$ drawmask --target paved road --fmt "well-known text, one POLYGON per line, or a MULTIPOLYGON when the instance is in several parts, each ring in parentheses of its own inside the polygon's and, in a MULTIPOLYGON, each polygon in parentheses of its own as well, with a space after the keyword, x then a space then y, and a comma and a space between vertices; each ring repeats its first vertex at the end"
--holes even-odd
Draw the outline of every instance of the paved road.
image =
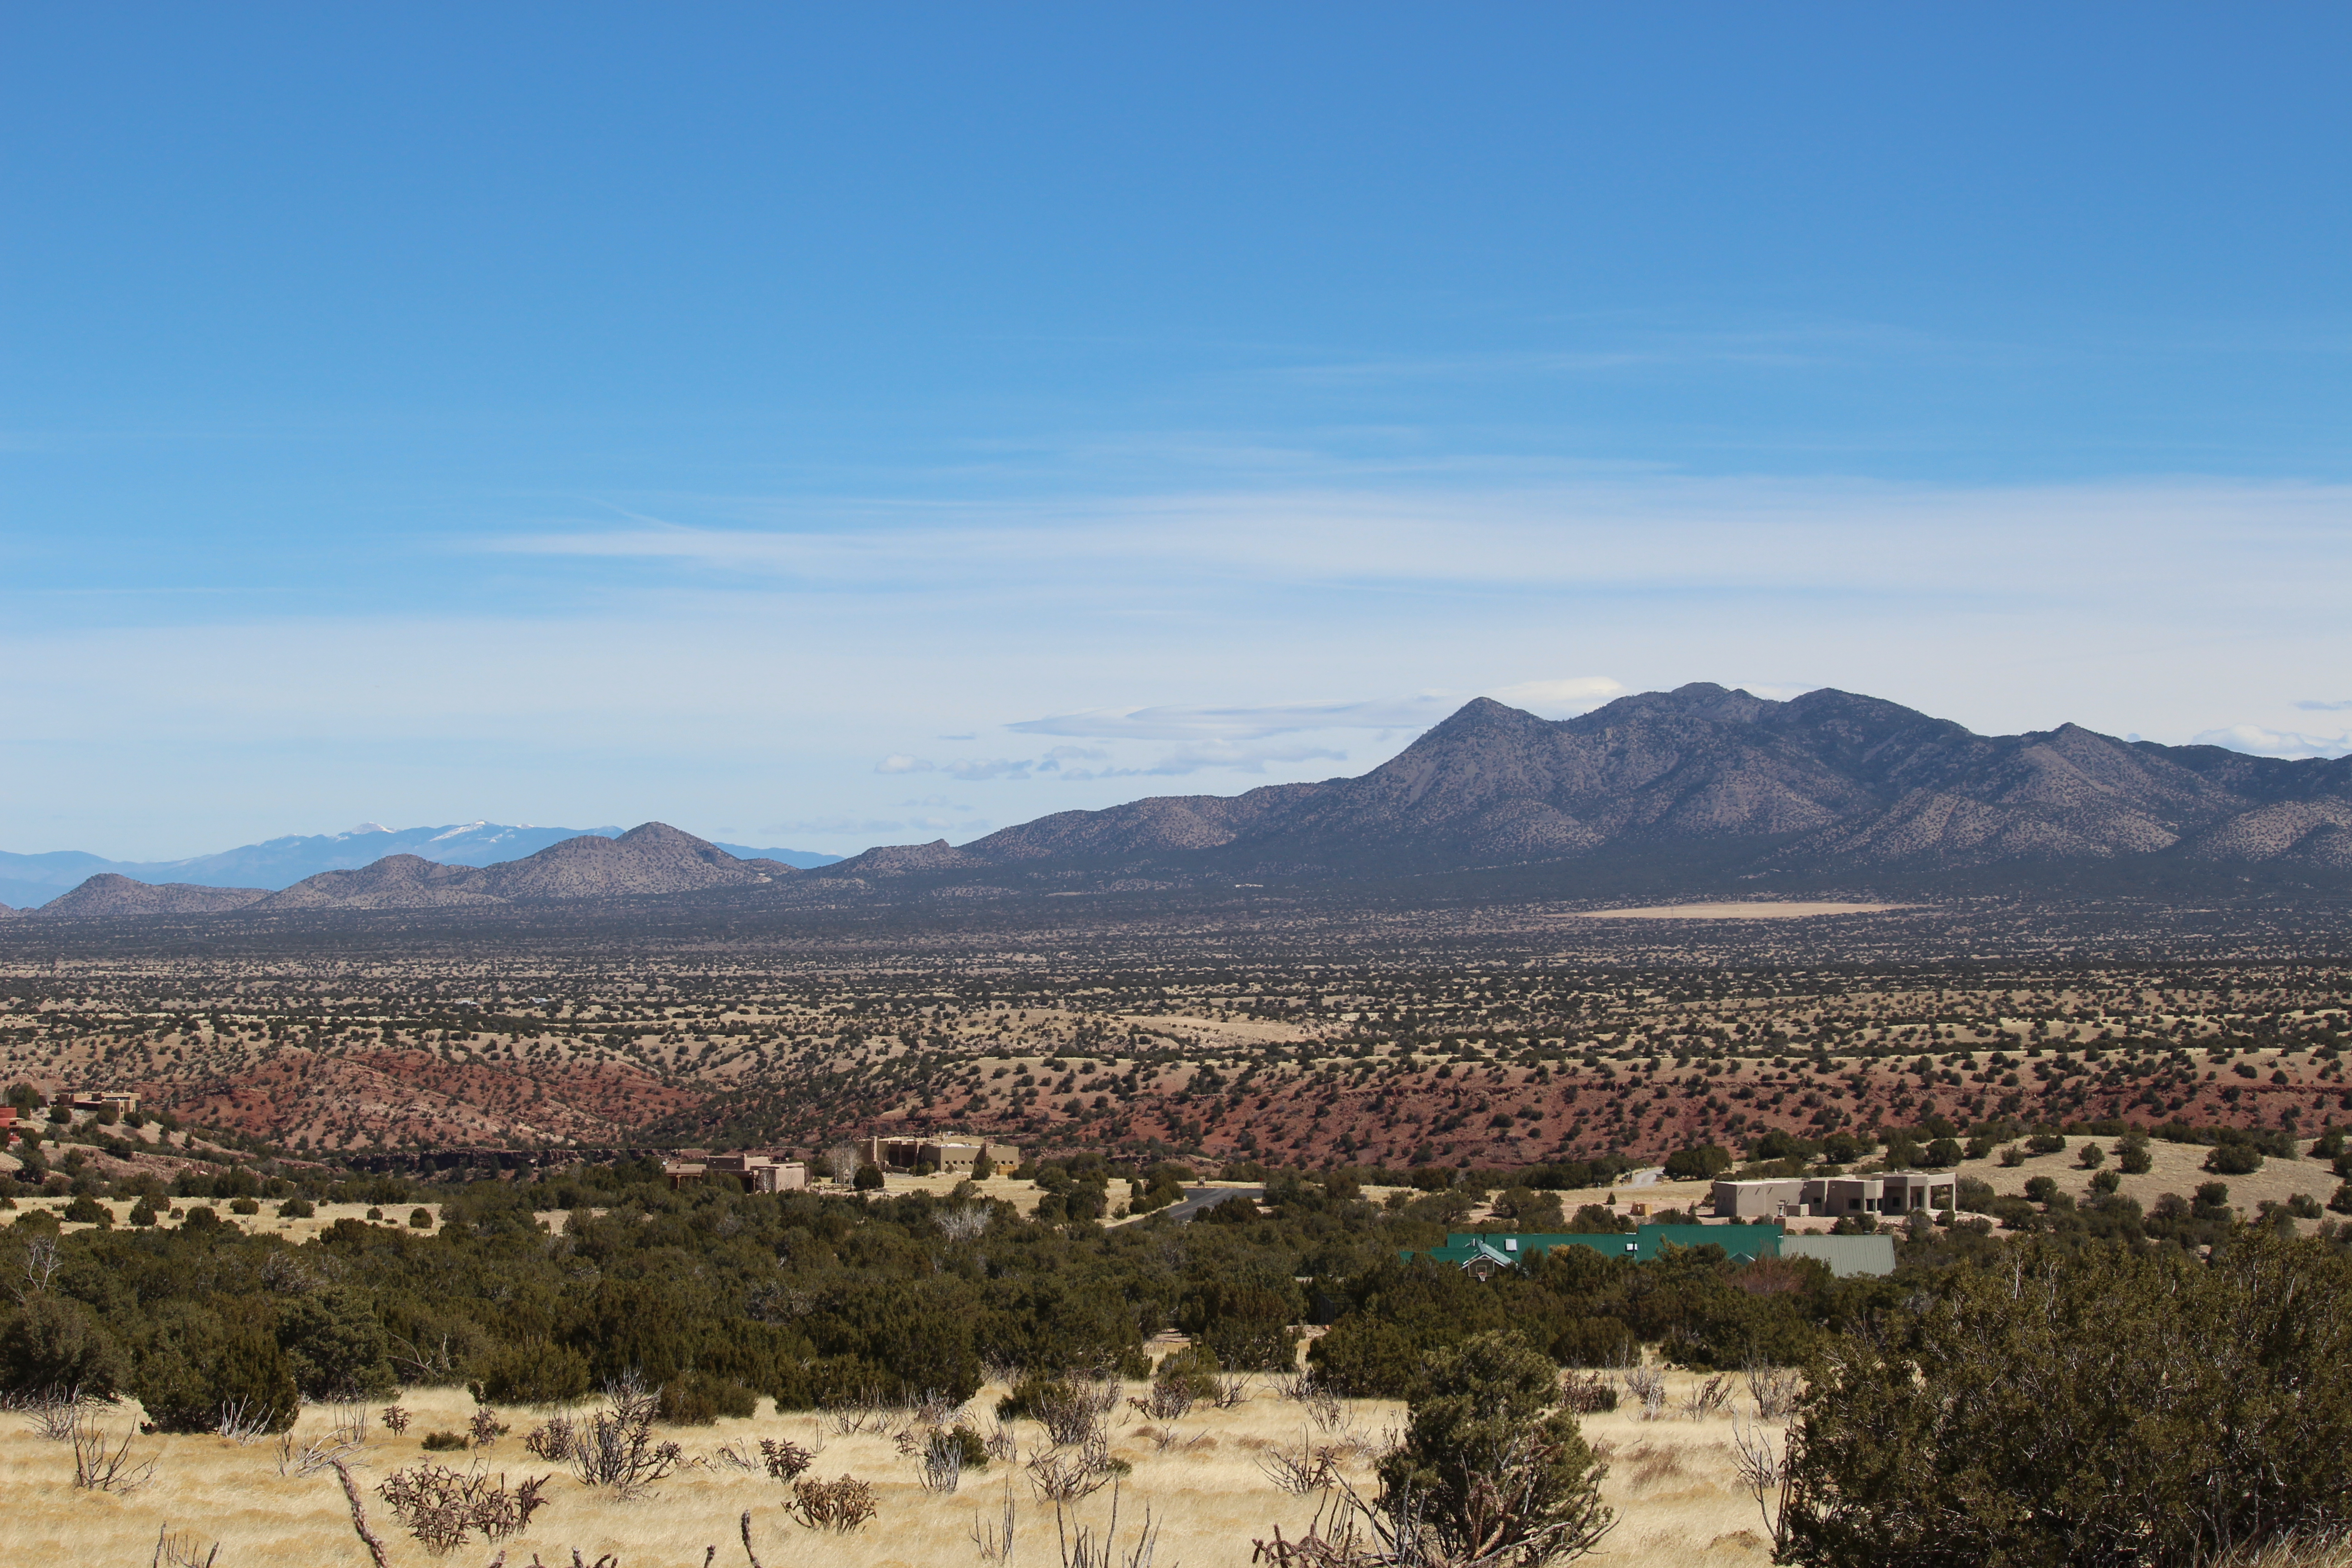
POLYGON ((1254 1201, 1263 1199, 1265 1189, 1260 1187, 1196 1187, 1189 1190, 1184 1198, 1160 1212, 1172 1221, 1181 1222, 1190 1220, 1203 1210, 1231 1199, 1246 1198, 1254 1201))

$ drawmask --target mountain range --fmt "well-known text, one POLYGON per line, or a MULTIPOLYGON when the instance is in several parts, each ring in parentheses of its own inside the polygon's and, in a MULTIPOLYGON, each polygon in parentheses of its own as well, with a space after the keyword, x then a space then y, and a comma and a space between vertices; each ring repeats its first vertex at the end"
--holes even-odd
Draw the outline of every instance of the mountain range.
MULTIPOLYGON (((279 890, 321 872, 357 868, 393 855, 408 855, 443 865, 480 867, 527 857, 566 839, 585 836, 616 838, 624 830, 617 826, 575 828, 478 823, 394 829, 372 823, 338 834, 282 837, 216 853, 172 861, 122 862, 79 851, 21 854, 0 852, 0 905, 33 906, 46 903, 95 876, 110 875, 131 880, 237 889, 279 890)), ((741 859, 765 858, 804 869, 827 864, 839 858, 808 851, 726 844, 719 847, 741 859)))
POLYGON ((1980 868, 2176 862, 2340 885, 2352 872, 2352 760, 2263 759, 2221 748, 2122 741, 2075 727, 1990 737, 1883 700, 1823 689, 1784 702, 1703 683, 1623 698, 1574 720, 1549 721, 1483 698, 1470 702, 1388 762, 1359 777, 1265 786, 1237 796, 1170 796, 1049 816, 968 843, 882 847, 810 869, 657 825, 570 837, 520 858, 467 867, 403 853, 313 875, 281 889, 145 884, 116 873, 91 878, 37 911, 44 916, 457 907, 652 895, 794 898, 961 883, 1042 890, 1145 889, 1217 879, 1342 880, 1518 867, 1535 873, 1550 896, 1575 897, 1602 866, 1640 878, 1918 877, 1980 868))
POLYGON ((1158 796, 1104 810, 1059 813, 952 848, 944 842, 873 849, 813 873, 822 879, 958 875, 1055 866, 1115 867, 1130 874, 1191 870, 1280 876, 1365 876, 1630 857, 1703 861, 1727 871, 1830 872, 1891 866, 1917 870, 2162 858, 2352 872, 2352 760, 2264 759, 2217 747, 2119 741, 2074 725, 2019 735, 1987 736, 1883 700, 1825 689, 1784 702, 1698 683, 1622 699, 1578 718, 1550 721, 1484 698, 1471 701, 1386 763, 1360 777, 1265 786, 1237 796, 1158 796))

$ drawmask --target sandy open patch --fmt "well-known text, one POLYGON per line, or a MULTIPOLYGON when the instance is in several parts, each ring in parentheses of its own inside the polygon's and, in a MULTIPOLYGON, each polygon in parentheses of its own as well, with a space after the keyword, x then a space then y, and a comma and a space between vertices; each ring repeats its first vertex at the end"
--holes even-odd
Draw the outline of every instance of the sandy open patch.
POLYGON ((1678 905, 1568 911, 1551 918, 1668 920, 1765 920, 1881 912, 1919 907, 1904 904, 1782 901, 1716 901, 1678 905))

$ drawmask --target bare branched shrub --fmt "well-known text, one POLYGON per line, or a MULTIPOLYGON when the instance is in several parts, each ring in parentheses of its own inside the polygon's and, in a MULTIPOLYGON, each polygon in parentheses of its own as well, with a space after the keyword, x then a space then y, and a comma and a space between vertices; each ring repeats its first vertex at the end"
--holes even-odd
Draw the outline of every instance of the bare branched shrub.
POLYGON ((1211 1400, 1217 1409, 1234 1409, 1250 1397, 1250 1377, 1246 1375, 1229 1375, 1219 1378, 1211 1400))
POLYGON ((1256 1457, 1258 1468, 1281 1491, 1302 1497, 1325 1490, 1337 1483, 1339 1456, 1331 1447, 1315 1445, 1303 1430, 1297 1445, 1263 1451, 1256 1457))
POLYGON ((75 1459, 74 1487, 128 1496, 152 1483, 157 1459, 152 1458, 134 1464, 128 1456, 132 1436, 126 1433, 118 1446, 111 1443, 92 1417, 80 1422, 70 1436, 75 1459))
POLYGON ((1614 1411, 1619 1405, 1619 1393, 1614 1382, 1598 1371, 1580 1373, 1571 1373, 1563 1377, 1560 1393, 1560 1404, 1563 1408, 1580 1415, 1595 1414, 1614 1411))
POLYGON ((1752 1360, 1744 1369, 1747 1386, 1759 1418, 1769 1421, 1785 1421, 1795 1415, 1804 1389, 1801 1374, 1792 1370, 1772 1368, 1752 1360))
POLYGON ((395 1404, 383 1409, 380 1417, 383 1425, 396 1437, 404 1434, 411 1424, 412 1416, 404 1408, 395 1404))
POLYGON ((627 1426, 650 1426, 658 1416, 659 1390, 648 1385, 639 1373, 633 1371, 604 1384, 604 1391, 612 1415, 627 1426))
POLYGON ((573 1449, 574 1424, 568 1416, 557 1415, 531 1429, 523 1439, 526 1449, 536 1457, 551 1463, 569 1463, 573 1449))
POLYGON ((712 1468, 753 1474, 761 1473, 762 1467, 760 1458, 747 1439, 719 1445, 713 1452, 708 1460, 712 1468))
POLYGON ((762 1438, 759 1443, 763 1468, 771 1478, 786 1482, 796 1480, 814 1462, 814 1455, 810 1450, 790 1441, 762 1438))
POLYGON ((1104 1418, 1118 1406, 1121 1394, 1116 1381, 1071 1377, 1045 1386, 1034 1398, 1034 1412, 1056 1447, 1079 1445, 1100 1430, 1104 1418))
POLYGON ((654 1443, 648 1426, 626 1423, 617 1413, 601 1411, 574 1427, 569 1458, 573 1472, 585 1485, 611 1487, 623 1497, 637 1497, 674 1471, 683 1458, 682 1448, 674 1442, 654 1443))
POLYGON ((1364 1520, 1374 1516, 1371 1508, 1350 1491, 1325 1494, 1302 1537, 1286 1541, 1277 1524, 1271 1541, 1255 1540, 1252 1565, 1264 1563, 1275 1568, 1382 1568, 1416 1563, 1416 1559, 1381 1550, 1364 1527, 1364 1520))
POLYGON ((363 1451, 364 1442, 344 1441, 340 1428, 298 1447, 290 1434, 280 1436, 277 1450, 278 1473, 282 1477, 306 1478, 335 1467, 338 1462, 352 1463, 363 1451))
POLYGON ((1081 1458, 1050 1450, 1034 1456, 1029 1465, 1029 1480, 1038 1500, 1061 1504, 1086 1497, 1109 1482, 1107 1473, 1088 1469, 1081 1458))
POLYGON ((1665 1380, 1663 1372, 1654 1367, 1637 1366, 1628 1368, 1622 1375, 1626 1388, 1639 1403, 1643 1419, 1656 1419, 1663 1414, 1665 1401, 1665 1380))
POLYGON ((808 1529, 840 1534, 851 1533, 874 1518, 877 1511, 870 1483, 845 1474, 831 1483, 806 1479, 794 1483, 791 1516, 808 1529))
POLYGON ((1735 1421, 1733 1439, 1736 1469, 1743 1487, 1756 1503, 1773 1545, 1775 1559, 1787 1542, 1787 1505, 1792 1477, 1786 1463, 1785 1439, 1778 1439, 1759 1424, 1750 1425, 1735 1421))
POLYGON ((1694 1386, 1685 1398, 1683 1409, 1685 1415, 1695 1420, 1703 1420, 1722 1411, 1733 1394, 1728 1376, 1718 1373, 1694 1386))
POLYGON ((37 1390, 21 1397, 20 1406, 27 1415, 26 1430, 48 1441, 65 1442, 73 1438, 79 1429, 85 1411, 96 1403, 83 1394, 79 1387, 57 1386, 37 1390))
POLYGON ((1068 1516, 1064 1503, 1055 1502, 1055 1522, 1062 1568, 1151 1568, 1160 1530, 1147 1505, 1142 1524, 1132 1544, 1123 1551, 1118 1544, 1119 1489, 1114 1486, 1108 1521, 1100 1535, 1068 1516))
POLYGON ((836 1436, 852 1436, 863 1433, 884 1433, 899 1425, 905 1414, 902 1407, 872 1391, 861 1396, 835 1403, 827 1407, 826 1415, 836 1436))
POLYGON ((908 1412, 916 1423, 936 1427, 953 1426, 963 1418, 963 1405, 939 1390, 926 1390, 908 1405, 908 1412))
POLYGON ((12 1290, 21 1305, 36 1294, 45 1291, 62 1261, 57 1238, 46 1236, 34 1237, 27 1245, 22 1259, 22 1279, 12 1285, 12 1290))
POLYGON ((534 1437, 550 1449, 561 1443, 574 1474, 586 1485, 610 1487, 625 1498, 639 1496, 675 1470, 685 1458, 677 1443, 653 1441, 650 1428, 657 1410, 657 1397, 634 1374, 606 1384, 607 1408, 582 1420, 552 1419, 526 1438, 527 1447, 534 1437))
POLYGON ((330 1436, 333 1442, 357 1447, 363 1447, 368 1440, 370 1428, 365 1404, 358 1401, 339 1401, 333 1405, 330 1424, 330 1436))
POLYGON ((510 1427, 498 1420, 494 1410, 486 1405, 476 1410, 468 1424, 468 1435, 474 1447, 478 1448, 487 1448, 492 1446, 499 1437, 509 1434, 510 1427))
POLYGON ((948 1210, 938 1215, 936 1222, 944 1237, 950 1241, 959 1242, 975 1239, 987 1230, 993 1218, 993 1212, 982 1205, 968 1205, 948 1210))
POLYGON ((1009 1562, 1014 1543, 1017 1521, 1017 1507, 1011 1479, 1007 1476, 1002 1501, 1001 1525, 985 1524, 977 1510, 970 1536, 981 1562, 994 1568, 1003 1568, 1009 1562))
POLYGON ((1292 1375, 1280 1376, 1276 1379, 1276 1392, 1280 1397, 1301 1404, 1319 1430, 1330 1431, 1343 1425, 1346 1419, 1345 1405, 1337 1393, 1311 1371, 1292 1375))
POLYGON ((404 1527, 429 1551, 437 1554, 452 1550, 476 1532, 493 1542, 527 1529, 532 1515, 549 1500, 540 1494, 550 1477, 530 1478, 509 1490, 502 1474, 494 1478, 483 1471, 460 1472, 442 1466, 421 1464, 391 1475, 377 1489, 404 1527))
POLYGON ((216 1541, 208 1548, 202 1546, 196 1537, 173 1534, 167 1526, 161 1529, 150 1568, 215 1568, 220 1544, 216 1541))
POLYGON ((994 1422, 982 1435, 983 1447, 992 1460, 1010 1461, 1017 1458, 1018 1449, 1016 1440, 1012 1431, 1000 1422, 994 1422))
POLYGON ((934 1430, 929 1436, 922 1458, 921 1484, 926 1491, 943 1495, 954 1493, 958 1489, 964 1461, 964 1447, 960 1435, 952 1430, 934 1430))
POLYGON ((270 1421, 268 1410, 258 1402, 247 1398, 225 1402, 220 1408, 215 1429, 220 1435, 242 1445, 248 1444, 267 1435, 270 1421))

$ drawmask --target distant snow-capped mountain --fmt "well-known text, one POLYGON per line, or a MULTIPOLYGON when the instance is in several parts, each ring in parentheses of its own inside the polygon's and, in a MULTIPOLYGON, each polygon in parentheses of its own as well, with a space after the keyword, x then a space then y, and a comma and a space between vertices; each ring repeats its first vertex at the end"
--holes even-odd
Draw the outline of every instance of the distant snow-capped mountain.
MULTIPOLYGON (((406 854, 440 864, 479 867, 527 858, 564 840, 583 836, 616 838, 625 831, 616 826, 584 828, 478 823, 394 829, 369 821, 343 833, 279 837, 209 855, 162 862, 120 862, 76 850, 24 855, 0 851, 0 904, 30 908, 47 902, 97 875, 111 873, 146 883, 172 883, 207 887, 281 889, 324 871, 359 868, 392 855, 406 854)), ((803 869, 829 864, 840 858, 803 850, 724 844, 718 846, 740 859, 768 858, 803 869)))

